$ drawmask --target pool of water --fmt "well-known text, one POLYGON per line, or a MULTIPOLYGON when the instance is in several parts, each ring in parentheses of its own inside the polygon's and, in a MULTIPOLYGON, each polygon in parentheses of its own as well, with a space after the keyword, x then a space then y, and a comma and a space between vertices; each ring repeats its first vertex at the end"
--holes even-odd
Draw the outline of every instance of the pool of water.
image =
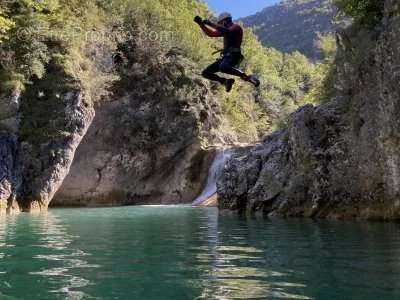
POLYGON ((35 216, 25 215, 0 217, 0 299, 232 299, 400 299, 400 225, 393 223, 371 223, 294 220, 276 220, 242 219, 232 216, 218 216, 217 210, 185 207, 123 207, 103 209, 53 209, 47 215, 35 216))

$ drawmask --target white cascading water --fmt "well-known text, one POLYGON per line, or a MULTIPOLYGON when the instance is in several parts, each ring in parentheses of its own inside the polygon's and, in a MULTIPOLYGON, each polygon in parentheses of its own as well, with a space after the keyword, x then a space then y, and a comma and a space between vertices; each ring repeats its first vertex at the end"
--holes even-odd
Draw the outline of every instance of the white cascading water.
POLYGON ((231 149, 220 149, 217 153, 215 158, 210 168, 207 180, 205 187, 200 195, 193 201, 192 205, 195 206, 201 205, 201 204, 209 199, 216 194, 217 190, 217 181, 219 176, 223 170, 226 162, 231 158, 232 154, 231 149))

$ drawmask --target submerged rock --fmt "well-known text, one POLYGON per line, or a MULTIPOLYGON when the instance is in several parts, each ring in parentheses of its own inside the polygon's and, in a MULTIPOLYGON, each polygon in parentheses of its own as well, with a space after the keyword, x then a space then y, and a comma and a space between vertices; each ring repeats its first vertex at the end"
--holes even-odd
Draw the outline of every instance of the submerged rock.
POLYGON ((342 34, 342 54, 352 58, 361 57, 360 63, 345 61, 339 67, 338 84, 342 82, 342 92, 328 103, 317 107, 310 105, 304 107, 292 115, 286 128, 266 138, 262 143, 244 151, 230 160, 218 184, 219 206, 222 210, 230 210, 274 216, 329 217, 334 218, 357 217, 365 218, 394 219, 400 218, 400 118, 400 98, 399 73, 396 67, 400 65, 400 27, 399 4, 393 0, 388 0, 385 4, 385 14, 382 27, 377 35, 348 31, 342 34))

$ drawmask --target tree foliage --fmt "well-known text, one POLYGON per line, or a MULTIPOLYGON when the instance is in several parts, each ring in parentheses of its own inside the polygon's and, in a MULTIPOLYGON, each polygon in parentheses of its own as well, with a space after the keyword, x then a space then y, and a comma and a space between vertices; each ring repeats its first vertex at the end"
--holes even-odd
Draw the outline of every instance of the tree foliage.
POLYGON ((333 68, 336 56, 337 51, 337 47, 336 38, 334 34, 327 34, 321 35, 320 33, 318 42, 318 46, 324 54, 324 60, 316 63, 314 66, 313 72, 311 73, 313 85, 306 97, 305 101, 311 103, 320 103, 328 100, 333 92, 333 88, 334 84, 332 76, 333 68))
MULTIPOLYGON (((21 0, 0 5, 0 91, 23 89, 25 85, 36 78, 43 78, 46 74, 50 62, 57 63, 68 75, 79 79, 90 94, 105 93, 111 81, 122 77, 130 72, 126 68, 138 68, 137 64, 133 63, 122 70, 114 70, 112 55, 122 47, 130 48, 130 62, 144 62, 148 59, 162 59, 171 48, 179 48, 189 60, 197 64, 199 72, 218 57, 212 57, 212 52, 223 47, 220 40, 207 38, 193 21, 195 14, 207 18, 212 16, 204 2, 195 0, 112 0, 21 0), (150 39, 153 32, 156 40, 150 39), (148 56, 139 58, 134 55, 148 56)), ((306 96, 315 84, 315 66, 301 53, 284 54, 275 49, 263 47, 251 30, 246 29, 243 51, 246 58, 241 67, 260 78, 263 86, 256 91, 247 83, 239 82, 233 93, 227 95, 221 91, 220 97, 227 127, 232 128, 245 141, 258 138, 274 128, 275 124, 307 100, 306 96)), ((140 67, 145 73, 146 67, 144 63, 140 67)))
POLYGON ((375 26, 381 19, 383 14, 384 2, 383 0, 336 0, 336 4, 342 13, 349 16, 354 18, 358 22, 362 25, 365 25, 371 27, 375 26))
POLYGON ((13 27, 14 23, 9 19, 7 17, 4 11, 3 11, 0 6, 0 44, 5 40, 8 38, 8 31, 13 27))

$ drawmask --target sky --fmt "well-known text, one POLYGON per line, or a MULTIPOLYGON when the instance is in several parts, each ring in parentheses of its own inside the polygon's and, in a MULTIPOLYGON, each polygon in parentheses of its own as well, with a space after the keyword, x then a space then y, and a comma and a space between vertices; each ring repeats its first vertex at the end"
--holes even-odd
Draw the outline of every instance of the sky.
POLYGON ((226 11, 231 13, 235 19, 251 15, 261 10, 266 7, 280 2, 280 0, 206 0, 212 10, 218 13, 224 12, 226 11))

